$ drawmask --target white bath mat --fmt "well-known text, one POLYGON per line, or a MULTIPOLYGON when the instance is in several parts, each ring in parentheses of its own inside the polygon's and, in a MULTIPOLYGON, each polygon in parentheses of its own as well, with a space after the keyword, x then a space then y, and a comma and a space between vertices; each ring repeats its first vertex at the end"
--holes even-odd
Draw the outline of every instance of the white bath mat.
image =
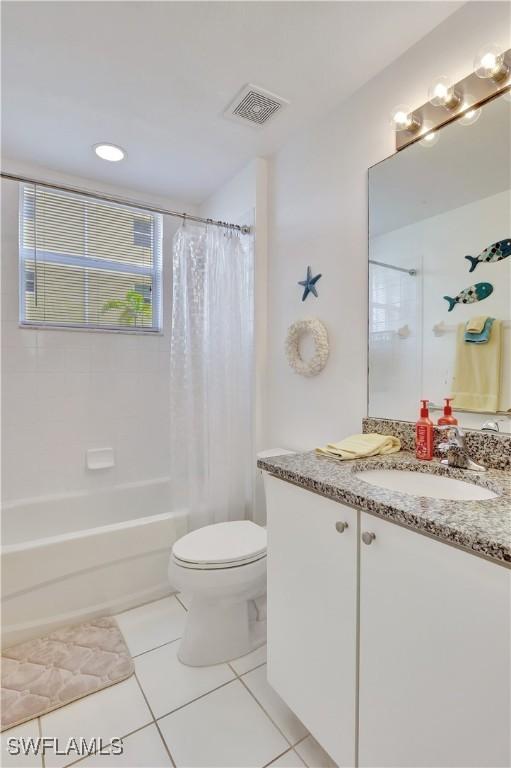
POLYGON ((62 628, 47 636, 22 643, 7 649, 2 654, 1 685, 1 731, 46 713, 127 678, 134 672, 134 665, 119 627, 114 618, 104 617, 83 624, 62 628))

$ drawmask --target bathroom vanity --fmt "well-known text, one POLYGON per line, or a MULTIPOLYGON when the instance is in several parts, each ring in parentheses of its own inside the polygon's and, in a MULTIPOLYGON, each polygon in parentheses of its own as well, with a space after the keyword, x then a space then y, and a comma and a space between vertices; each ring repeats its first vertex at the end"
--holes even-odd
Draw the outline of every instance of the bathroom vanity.
MULTIPOLYGON (((509 164, 511 115, 509 100, 500 96, 421 139, 369 169, 368 414, 363 431, 400 437, 402 452, 393 456, 342 462, 312 452, 264 459, 257 462, 265 474, 268 528, 268 680, 339 766, 406 768, 509 766, 511 762, 511 640, 511 293, 511 177, 509 164), (431 400, 431 418, 437 420, 443 398, 453 399, 454 413, 461 427, 472 429, 456 442, 441 445, 452 465, 456 455, 492 469, 479 474, 440 465, 439 460, 418 462, 413 455, 419 401, 426 396, 431 400)), ((446 435, 434 429, 434 451, 446 435)))
POLYGON ((257 465, 264 471, 268 520, 268 680, 339 766, 478 766, 510 766, 511 474, 493 469, 482 475, 444 468, 437 462, 419 462, 409 453, 343 463, 309 452, 260 460, 257 465), (433 474, 478 484, 496 496, 480 500, 429 498, 382 488, 364 481, 359 473, 365 469, 393 469, 433 474))

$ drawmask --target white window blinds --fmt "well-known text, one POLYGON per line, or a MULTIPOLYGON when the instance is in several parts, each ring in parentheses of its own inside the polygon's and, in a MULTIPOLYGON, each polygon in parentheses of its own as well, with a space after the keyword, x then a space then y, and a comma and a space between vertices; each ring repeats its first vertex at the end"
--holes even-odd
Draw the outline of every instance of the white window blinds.
POLYGON ((91 328, 153 332, 161 329, 161 216, 149 212, 79 194, 74 194, 33 184, 25 184, 21 186, 20 215, 20 319, 22 324, 53 327, 91 328))

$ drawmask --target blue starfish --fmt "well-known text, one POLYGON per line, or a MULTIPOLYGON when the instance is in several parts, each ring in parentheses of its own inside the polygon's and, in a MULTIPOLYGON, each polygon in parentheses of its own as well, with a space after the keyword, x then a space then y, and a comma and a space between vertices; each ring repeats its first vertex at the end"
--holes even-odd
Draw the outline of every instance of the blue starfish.
POLYGON ((304 287, 304 293, 303 291, 302 301, 305 301, 309 294, 312 293, 316 298, 318 295, 315 285, 322 275, 318 274, 312 278, 312 271, 310 265, 307 268, 307 278, 303 281, 299 281, 298 284, 304 287))

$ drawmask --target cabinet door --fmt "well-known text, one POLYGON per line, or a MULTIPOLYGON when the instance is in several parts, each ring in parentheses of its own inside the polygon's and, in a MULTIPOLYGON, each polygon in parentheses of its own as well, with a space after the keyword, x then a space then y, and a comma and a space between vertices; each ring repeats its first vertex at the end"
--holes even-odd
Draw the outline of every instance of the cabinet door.
POLYGON ((460 767, 509 766, 510 721, 510 572, 505 568, 393 524, 361 513, 361 533, 374 532, 375 538, 369 546, 361 542, 360 579, 360 677, 359 700, 359 766, 460 767))
POLYGON ((357 511, 270 476, 265 476, 268 528, 268 679, 271 684, 335 761, 341 766, 353 766, 355 762, 356 669, 356 645, 357 511), (345 522, 349 526, 341 533, 337 530, 336 524, 345 522))

